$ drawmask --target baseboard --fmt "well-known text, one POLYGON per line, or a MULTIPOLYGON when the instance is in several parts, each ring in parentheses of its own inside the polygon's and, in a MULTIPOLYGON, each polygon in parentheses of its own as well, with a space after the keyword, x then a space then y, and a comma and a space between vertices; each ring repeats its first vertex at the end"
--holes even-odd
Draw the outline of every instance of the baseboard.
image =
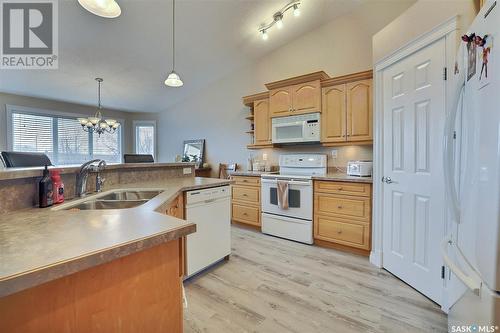
POLYGON ((347 246, 326 241, 315 239, 314 240, 314 245, 316 245, 322 247, 338 250, 368 257, 370 252, 369 250, 360 249, 347 246))
POLYGON ((240 227, 243 227, 255 230, 261 231, 261 226, 257 225, 250 224, 234 220, 231 221, 233 225, 236 225, 240 227))
POLYGON ((379 268, 381 268, 383 267, 382 258, 382 252, 379 250, 373 250, 370 252, 369 259, 370 263, 379 268))

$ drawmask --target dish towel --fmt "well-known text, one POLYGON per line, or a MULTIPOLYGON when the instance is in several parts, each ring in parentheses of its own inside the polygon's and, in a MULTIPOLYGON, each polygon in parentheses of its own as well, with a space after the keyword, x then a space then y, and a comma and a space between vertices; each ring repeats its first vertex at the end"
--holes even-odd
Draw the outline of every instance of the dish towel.
POLYGON ((278 180, 277 183, 277 191, 278 207, 281 209, 287 210, 289 208, 288 195, 289 184, 288 181, 278 180))

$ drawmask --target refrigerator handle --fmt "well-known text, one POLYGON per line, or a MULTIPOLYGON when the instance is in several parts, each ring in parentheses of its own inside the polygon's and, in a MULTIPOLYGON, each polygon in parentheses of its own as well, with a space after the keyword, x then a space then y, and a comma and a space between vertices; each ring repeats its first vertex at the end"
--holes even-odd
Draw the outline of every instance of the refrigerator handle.
POLYGON ((449 238, 445 238, 441 244, 441 251, 443 259, 445 264, 456 277, 465 284, 468 288, 472 290, 474 294, 479 295, 480 290, 481 286, 481 282, 478 281, 472 277, 465 274, 453 261, 448 255, 447 247, 453 243, 449 238))
POLYGON ((462 109, 463 105, 463 97, 465 86, 465 82, 461 86, 459 94, 450 113, 446 116, 443 143, 443 160, 444 170, 445 190, 449 199, 450 204, 449 205, 450 211, 453 219, 456 223, 460 223, 460 208, 454 176, 455 175, 453 163, 453 158, 454 126, 456 122, 457 115, 459 108, 462 109))

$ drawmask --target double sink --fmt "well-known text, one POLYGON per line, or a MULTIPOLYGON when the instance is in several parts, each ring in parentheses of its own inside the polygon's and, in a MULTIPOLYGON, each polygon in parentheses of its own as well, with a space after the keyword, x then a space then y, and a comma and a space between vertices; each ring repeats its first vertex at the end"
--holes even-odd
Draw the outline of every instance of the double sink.
POLYGON ((103 193, 102 195, 99 195, 79 200, 71 204, 67 204, 58 208, 57 210, 94 210, 117 209, 133 208, 142 205, 163 192, 162 190, 115 190, 115 191, 103 193))

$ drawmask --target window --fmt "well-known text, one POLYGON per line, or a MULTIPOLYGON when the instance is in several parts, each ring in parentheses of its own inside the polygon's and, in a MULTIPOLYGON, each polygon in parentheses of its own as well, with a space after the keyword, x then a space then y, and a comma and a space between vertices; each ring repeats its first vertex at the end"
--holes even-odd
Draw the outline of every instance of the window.
POLYGON ((156 121, 134 121, 135 141, 135 154, 149 154, 155 157, 156 145, 155 135, 156 135, 156 121))
POLYGON ((81 164, 91 159, 100 158, 109 163, 121 163, 121 127, 113 134, 108 133, 102 134, 99 138, 97 134, 84 132, 75 115, 49 111, 43 111, 19 107, 7 106, 7 110, 9 123, 8 130, 9 147, 14 151, 25 152, 38 152, 45 153, 55 165, 81 164))

